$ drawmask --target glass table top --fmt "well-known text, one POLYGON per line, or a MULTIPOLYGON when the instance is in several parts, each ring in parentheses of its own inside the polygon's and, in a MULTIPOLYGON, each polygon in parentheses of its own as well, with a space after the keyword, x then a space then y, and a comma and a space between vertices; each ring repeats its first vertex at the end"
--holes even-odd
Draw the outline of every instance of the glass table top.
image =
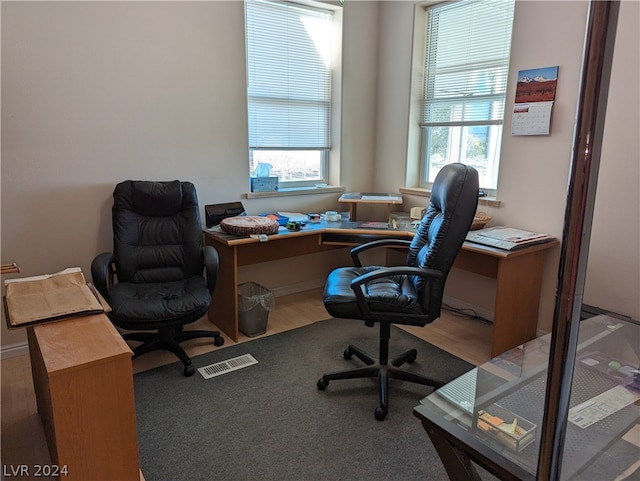
MULTIPOLYGON (((640 325, 636 322, 603 315, 582 320, 579 330, 579 341, 574 370, 561 468, 561 480, 573 479, 601 481, 614 478, 640 460, 640 325)), ((535 480, 543 419, 551 334, 547 334, 506 352, 460 377, 424 398, 414 410, 418 416, 438 417, 440 425, 462 435, 468 443, 481 443, 498 463, 505 461, 516 466, 535 480)))

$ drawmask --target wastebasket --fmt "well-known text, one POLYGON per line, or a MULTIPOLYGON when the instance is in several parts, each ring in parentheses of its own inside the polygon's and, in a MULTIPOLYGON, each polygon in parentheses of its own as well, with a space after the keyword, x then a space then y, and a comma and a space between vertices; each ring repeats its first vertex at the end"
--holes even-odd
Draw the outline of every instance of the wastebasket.
POLYGON ((272 291, 254 282, 248 282, 238 285, 238 308, 239 330, 244 334, 250 337, 257 336, 266 333, 269 311, 273 310, 275 303, 272 291))

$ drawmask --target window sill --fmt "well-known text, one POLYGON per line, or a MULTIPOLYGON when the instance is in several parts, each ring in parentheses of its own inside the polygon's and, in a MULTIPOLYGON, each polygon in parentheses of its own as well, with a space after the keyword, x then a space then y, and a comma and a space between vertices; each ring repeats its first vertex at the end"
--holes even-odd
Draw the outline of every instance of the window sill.
POLYGON ((329 186, 325 187, 309 187, 287 188, 283 188, 277 191, 269 192, 249 192, 244 194, 244 198, 249 199, 261 198, 280 197, 302 195, 320 194, 339 193, 345 192, 345 188, 340 186, 329 186))
MULTIPOLYGON (((410 195, 429 198, 432 191, 424 188, 399 188, 400 193, 410 195)), ((501 201, 495 197, 491 196, 478 197, 478 204, 484 206, 497 207, 501 207, 501 201)))

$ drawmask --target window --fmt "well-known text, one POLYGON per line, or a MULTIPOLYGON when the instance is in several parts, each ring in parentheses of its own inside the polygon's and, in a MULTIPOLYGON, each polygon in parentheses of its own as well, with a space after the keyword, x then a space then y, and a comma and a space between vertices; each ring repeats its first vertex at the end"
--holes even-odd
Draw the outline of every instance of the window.
POLYGON ((250 176, 277 176, 281 187, 298 187, 327 182, 332 125, 332 66, 335 47, 334 36, 333 11, 310 3, 279 2, 264 0, 247 0, 245 4, 246 22, 247 81, 250 176))
POLYGON ((424 10, 424 73, 422 91, 422 110, 420 118, 421 159, 420 168, 420 187, 429 187, 442 166, 449 163, 460 162, 473 166, 479 171, 481 188, 496 191, 507 83, 514 5, 514 0, 464 0, 458 2, 429 5, 424 10))

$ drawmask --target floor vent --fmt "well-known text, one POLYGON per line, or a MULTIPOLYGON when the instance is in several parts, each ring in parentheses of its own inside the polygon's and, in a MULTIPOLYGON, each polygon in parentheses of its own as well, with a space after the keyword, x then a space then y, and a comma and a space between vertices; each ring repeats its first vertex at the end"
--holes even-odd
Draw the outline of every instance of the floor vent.
POLYGON ((205 379, 209 379, 230 372, 259 363, 251 354, 246 354, 241 356, 240 356, 206 366, 197 369, 205 379))

